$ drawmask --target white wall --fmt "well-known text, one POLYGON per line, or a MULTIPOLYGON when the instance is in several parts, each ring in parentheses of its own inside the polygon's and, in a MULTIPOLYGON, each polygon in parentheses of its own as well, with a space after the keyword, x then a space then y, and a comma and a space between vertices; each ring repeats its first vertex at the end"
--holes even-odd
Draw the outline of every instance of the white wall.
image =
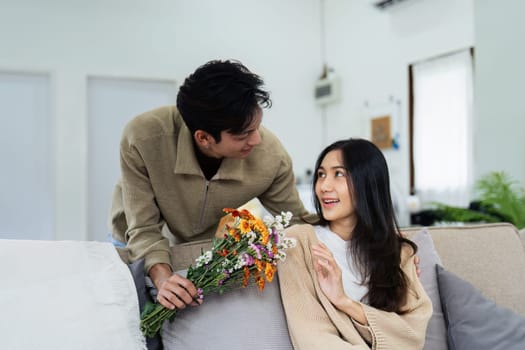
POLYGON ((313 164, 314 159, 324 143, 350 136, 367 137, 368 116, 365 101, 372 106, 383 106, 391 95, 399 104, 400 151, 387 151, 394 185, 401 194, 408 194, 407 65, 416 61, 477 44, 477 91, 476 109, 480 116, 476 129, 478 151, 476 156, 478 172, 503 168, 524 179, 522 130, 525 122, 518 79, 525 76, 520 65, 524 60, 523 48, 519 44, 525 33, 518 15, 524 11, 521 0, 506 0, 503 6, 499 0, 412 0, 392 11, 380 12, 364 0, 221 0, 186 1, 182 0, 96 0, 90 1, 68 0, 0 0, 0 70, 50 72, 54 86, 56 185, 56 239, 87 239, 87 147, 86 82, 88 76, 106 76, 181 80, 205 61, 216 58, 237 58, 263 77, 272 93, 274 106, 265 113, 264 123, 278 135, 295 160, 295 170, 300 175, 313 164), (323 112, 312 100, 312 86, 321 73, 323 57, 342 79, 342 102, 326 107, 327 130, 323 136, 323 112), (324 52, 321 45, 320 15, 322 2, 325 6, 326 35, 324 52), (506 51, 517 52, 509 57, 502 55, 506 51), (501 86, 509 86, 508 94, 501 90, 501 86), (496 115, 507 123, 496 122, 496 115))
MULTIPOLYGON (((399 150, 385 152, 391 172, 392 184, 395 191, 403 195, 408 195, 409 191, 408 107, 408 65, 414 62, 474 45, 474 25, 473 0, 412 0, 386 11, 379 11, 367 1, 325 0, 327 21, 326 39, 326 61, 342 79, 342 103, 327 108, 327 118, 330 123, 328 141, 351 136, 369 137, 369 112, 375 110, 388 109, 390 96, 400 105, 393 105, 394 122, 400 137, 399 150), (365 108, 365 101, 370 105, 365 108)), ((406 217, 401 219, 402 223, 408 223, 406 217)))
MULTIPOLYGON (((0 69, 6 70, 50 72, 56 91, 54 103, 56 127, 56 239, 87 239, 87 146, 86 83, 88 75, 181 80, 206 61, 217 58, 237 58, 263 77, 272 93, 274 105, 265 115, 264 123, 279 136, 294 158, 297 171, 302 172, 312 161, 312 156, 320 147, 316 132, 319 128, 319 119, 313 107, 312 87, 321 64, 320 55, 319 4, 317 0, 258 1, 254 0, 203 0, 199 1, 167 0, 95 0, 91 1, 67 0, 0 0, 0 69)), ((120 138, 120 130, 115 132, 115 138, 120 138)))
POLYGON ((480 176, 494 170, 505 171, 525 187, 525 108, 523 83, 525 79, 525 47, 523 43, 525 36, 525 25, 522 16, 525 11, 525 2, 521 0, 476 0, 475 7, 476 56, 475 111, 476 117, 475 121, 476 125, 475 144, 476 175, 480 176))
POLYGON ((54 218, 54 168, 48 164, 54 164, 53 139, 53 113, 50 103, 52 93, 51 80, 49 74, 5 73, 0 70, 0 157, 1 161, 0 188, 0 239, 53 239, 55 225, 54 218))

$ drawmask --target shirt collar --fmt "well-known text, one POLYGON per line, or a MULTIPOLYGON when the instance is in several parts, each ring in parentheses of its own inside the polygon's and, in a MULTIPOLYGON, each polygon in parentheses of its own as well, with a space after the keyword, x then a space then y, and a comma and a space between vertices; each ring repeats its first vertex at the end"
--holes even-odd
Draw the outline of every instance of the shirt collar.
MULTIPOLYGON (((179 133, 176 154, 176 160, 174 170, 174 174, 183 174, 194 175, 204 177, 204 176, 196 158, 193 140, 191 133, 185 124, 182 124, 179 133)), ((245 164, 245 159, 224 158, 222 163, 213 179, 235 180, 242 181, 244 177, 243 175, 245 164)), ((253 150, 252 152, 249 157, 253 157, 253 150)))

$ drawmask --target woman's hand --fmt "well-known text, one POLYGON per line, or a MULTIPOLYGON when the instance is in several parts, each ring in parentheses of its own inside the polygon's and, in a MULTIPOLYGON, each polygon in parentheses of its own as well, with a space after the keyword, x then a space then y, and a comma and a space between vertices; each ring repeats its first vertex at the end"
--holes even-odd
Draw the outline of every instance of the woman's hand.
POLYGON ((316 271, 319 283, 322 291, 333 305, 338 309, 344 312, 356 321, 364 325, 368 325, 367 319, 361 304, 355 301, 346 295, 343 287, 341 270, 334 258, 332 252, 322 243, 320 243, 311 247, 314 258, 314 268, 316 271))
POLYGON ((150 276, 158 291, 157 298, 158 302, 168 309, 182 309, 189 305, 195 306, 202 304, 202 299, 198 298, 197 288, 195 286, 191 281, 177 274, 173 274, 168 265, 162 264, 155 264, 150 270, 150 276))
POLYGON ((313 256, 315 257, 314 262, 314 267, 317 273, 318 280, 322 291, 326 296, 336 307, 347 297, 344 291, 342 280, 342 273, 330 250, 322 242, 311 247, 313 256))

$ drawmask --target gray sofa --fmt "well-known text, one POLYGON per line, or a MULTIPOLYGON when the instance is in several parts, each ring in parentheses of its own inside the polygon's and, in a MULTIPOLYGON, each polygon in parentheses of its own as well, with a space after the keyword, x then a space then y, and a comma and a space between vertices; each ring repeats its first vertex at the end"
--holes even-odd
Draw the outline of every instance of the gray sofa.
MULTIPOLYGON (((447 343, 455 342, 450 348, 497 349, 499 345, 493 346, 481 336, 477 336, 465 342, 460 330, 455 340, 451 338, 451 334, 457 331, 446 324, 447 316, 441 307, 439 278, 457 277, 453 284, 462 284, 462 289, 470 282, 472 288, 453 296, 453 301, 467 298, 461 305, 453 307, 466 319, 471 311, 475 312, 478 305, 487 305, 492 315, 482 316, 499 324, 519 340, 513 339, 510 347, 506 342, 497 341, 506 349, 525 349, 525 318, 521 318, 525 313, 525 232, 520 233, 510 224, 501 223, 453 227, 405 228, 403 232, 418 244, 422 273, 420 278, 434 305, 434 314, 429 324, 425 346, 426 350, 447 349, 447 343), (498 318, 515 319, 512 324, 503 323, 498 318), (442 265, 446 271, 436 271, 436 264, 442 265), (470 341, 481 341, 481 348, 476 345, 470 341), (462 305, 469 308, 467 311, 461 310, 462 305), (468 300, 475 302, 474 306, 470 305, 468 300)), ((238 292, 206 300, 205 304, 196 311, 186 310, 177 317, 174 323, 165 325, 164 334, 167 339, 164 343, 167 349, 190 349, 205 348, 213 342, 219 350, 220 336, 211 341, 205 340, 210 336, 223 333, 220 326, 221 320, 230 324, 246 322, 272 323, 274 327, 271 347, 263 345, 258 347, 251 345, 251 349, 290 349, 291 345, 287 337, 286 322, 279 305, 275 301, 275 294, 279 295, 278 289, 275 285, 270 292, 272 300, 263 292, 260 298, 238 292), (265 310, 272 309, 273 322, 261 315, 261 320, 247 319, 243 315, 247 309, 256 314, 258 309, 265 310), (194 328, 199 328, 198 332, 192 333, 194 328)), ((182 270, 188 267, 199 254, 210 247, 209 240, 178 245, 173 248, 174 265, 177 270, 182 270)), ((236 349, 246 348, 247 344, 241 339, 232 341, 231 337, 239 333, 232 333, 223 348, 236 349)), ((480 331, 492 338, 490 322, 483 321, 480 331)))
MULTIPOLYGON (((500 305, 505 306, 525 316, 525 231, 519 233, 514 226, 506 223, 493 224, 471 225, 455 227, 431 227, 427 229, 431 236, 435 247, 444 267, 472 284, 486 296, 500 305)), ((420 228, 403 229, 409 237, 413 236, 420 228)), ((425 255, 420 257, 425 260, 425 255)))
MULTIPOLYGON (((0 322, 0 332, 3 336, 2 349, 72 349, 76 348, 143 349, 138 328, 137 278, 134 285, 128 268, 120 261, 111 244, 94 242, 2 241, 0 243, 0 260, 5 268, 0 296, 4 322, 0 322), (24 293, 38 296, 35 302, 24 302, 24 293), (75 302, 66 303, 73 297, 75 302)), ((422 272, 420 279, 434 303, 434 313, 428 327, 425 350, 447 349, 447 344, 453 342, 453 349, 525 349, 525 291, 525 232, 520 233, 510 224, 492 224, 456 227, 407 228, 403 230, 406 235, 418 243, 422 272), (441 307, 441 299, 451 303, 447 313, 441 307), (435 270, 435 263, 441 263, 447 271, 435 270), (461 328, 466 323, 469 327, 466 336, 461 328), (445 319, 448 314, 451 318, 446 329, 445 319)), ((162 331, 165 350, 178 349, 251 349, 292 350, 277 281, 268 284, 262 294, 254 286, 220 295, 206 297, 204 305, 186 309, 178 314, 173 323, 166 322, 162 331)), ((174 264, 177 270, 183 270, 193 263, 195 257, 211 245, 209 240, 178 245, 173 248, 174 264)), ((142 268, 138 266, 136 275, 142 275, 142 294, 146 295, 142 268)), ((122 259, 126 259, 126 251, 120 251, 122 259)))

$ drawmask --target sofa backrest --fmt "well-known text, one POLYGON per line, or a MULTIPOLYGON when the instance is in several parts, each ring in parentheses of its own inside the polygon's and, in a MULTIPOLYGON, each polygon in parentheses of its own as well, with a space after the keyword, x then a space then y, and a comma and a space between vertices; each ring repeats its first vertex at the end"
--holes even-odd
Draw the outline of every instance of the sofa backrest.
MULTIPOLYGON (((450 227, 446 226, 435 226, 427 228, 432 237, 435 246, 445 268, 471 283, 487 297, 499 304, 508 307, 525 316, 525 231, 521 235, 513 225, 505 223, 472 225, 450 227)), ((211 248, 211 239, 175 245, 172 249, 172 261, 175 271, 187 269, 202 252, 211 248)), ((403 228, 402 230, 409 237, 422 228, 403 228)))
POLYGON ((172 255, 171 259, 174 270, 177 271, 188 269, 188 267, 194 264, 196 258, 201 255, 203 251, 210 250, 212 246, 212 239, 205 239, 207 240, 202 240, 173 245, 172 250, 172 255))
POLYGON ((525 228, 519 231, 520 237, 525 251, 525 228))
MULTIPOLYGON (((505 223, 470 225, 454 227, 439 226, 427 228, 432 237, 435 246, 445 268, 451 271, 480 289, 485 296, 493 300, 500 305, 508 307, 525 316, 525 249, 524 245, 525 237, 521 237, 517 230, 513 225, 505 223)), ((402 229, 409 236, 420 228, 402 229)))

